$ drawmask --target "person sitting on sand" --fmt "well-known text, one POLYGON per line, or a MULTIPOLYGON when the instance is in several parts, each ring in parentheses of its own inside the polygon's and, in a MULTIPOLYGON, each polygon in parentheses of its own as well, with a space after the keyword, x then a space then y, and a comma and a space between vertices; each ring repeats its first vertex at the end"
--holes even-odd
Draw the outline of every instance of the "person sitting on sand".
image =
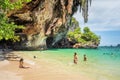
POLYGON ((84 55, 84 61, 87 61, 87 58, 85 54, 84 55))
POLYGON ((76 65, 78 61, 78 57, 76 51, 74 54, 74 62, 76 65))
POLYGON ((24 59, 22 57, 19 61, 19 68, 24 68, 23 63, 24 59))

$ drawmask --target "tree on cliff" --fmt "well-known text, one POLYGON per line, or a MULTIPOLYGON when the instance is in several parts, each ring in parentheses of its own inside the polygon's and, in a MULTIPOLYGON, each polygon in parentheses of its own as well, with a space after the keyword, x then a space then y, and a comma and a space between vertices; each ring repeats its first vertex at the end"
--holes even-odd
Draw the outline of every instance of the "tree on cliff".
POLYGON ((17 2, 13 4, 12 3, 11 5, 9 0, 0 0, 0 40, 4 40, 2 39, 8 40, 17 41, 15 40, 19 41, 19 36, 17 36, 13 33, 15 33, 15 29, 23 29, 23 26, 19 26, 14 24, 14 22, 9 22, 9 18, 7 17, 7 13, 11 10, 15 8, 13 7, 20 8, 20 5, 17 5, 21 2, 17 2))
MULTIPOLYGON (((83 31, 85 31, 83 33, 81 32, 80 27, 77 27, 73 30, 75 31, 68 31, 67 38, 68 38, 72 41, 75 41, 76 43, 80 43, 84 45, 86 44, 96 45, 96 47, 99 45, 100 41, 100 37, 96 35, 96 34, 91 31, 90 30, 88 27, 84 27, 83 31)), ((88 45, 88 46, 89 46, 90 45, 88 45)))
MULTIPOLYGON (((17 9, 15 9, 11 11, 7 11, 7 15, 9 19, 9 22, 13 22, 17 25, 22 25, 26 28, 19 31, 17 32, 22 33, 22 37, 21 34, 19 34, 20 38, 20 44, 16 46, 16 48, 23 49, 41 49, 39 48, 45 49, 49 46, 52 46, 60 40, 66 36, 64 35, 66 35, 70 25, 73 13, 74 14, 77 10, 79 6, 82 11, 83 17, 84 17, 84 21, 87 22, 88 18, 88 3, 90 2, 91 5, 91 0, 31 0, 30 2, 24 3, 24 0, 20 0, 22 5, 22 7, 17 9)), ((10 4, 15 4, 14 1, 16 2, 18 0, 10 0, 13 2, 10 4)), ((0 7, 1 10, 3 8, 1 7, 0 7)))
POLYGON ((84 30, 84 32, 81 37, 83 39, 87 42, 90 42, 96 45, 99 45, 100 43, 100 36, 97 35, 91 31, 88 27, 84 27, 83 32, 84 30))

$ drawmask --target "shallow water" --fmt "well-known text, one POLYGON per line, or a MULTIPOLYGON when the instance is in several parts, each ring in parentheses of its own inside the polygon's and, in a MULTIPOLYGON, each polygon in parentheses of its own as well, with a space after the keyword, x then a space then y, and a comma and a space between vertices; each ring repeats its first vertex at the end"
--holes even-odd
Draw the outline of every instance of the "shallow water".
POLYGON ((46 59, 46 61, 53 63, 57 65, 59 64, 63 66, 61 67, 66 67, 70 70, 72 70, 72 71, 77 73, 81 73, 93 79, 94 80, 120 80, 120 48, 114 47, 110 48, 112 47, 101 47, 97 49, 51 49, 43 51, 36 51, 28 52, 30 57, 31 55, 36 55, 37 57, 42 59, 46 59), (77 52, 79 60, 77 65, 73 64, 73 58, 74 52, 77 52), (83 61, 83 56, 85 53, 87 57, 87 62, 83 61))

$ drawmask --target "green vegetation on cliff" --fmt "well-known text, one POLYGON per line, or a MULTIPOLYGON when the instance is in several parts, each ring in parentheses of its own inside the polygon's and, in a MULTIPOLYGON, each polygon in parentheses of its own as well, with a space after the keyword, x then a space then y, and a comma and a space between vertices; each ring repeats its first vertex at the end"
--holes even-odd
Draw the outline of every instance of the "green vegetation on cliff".
POLYGON ((74 23, 74 25, 77 25, 74 29, 75 30, 69 30, 67 36, 70 40, 76 41, 76 43, 88 44, 89 45, 90 44, 99 45, 100 41, 100 37, 98 36, 94 33, 87 27, 84 27, 83 32, 82 32, 80 27, 78 25, 78 21, 76 20, 74 19, 76 18, 73 18, 74 22, 72 22, 72 27, 74 23), (77 24, 76 24, 76 23, 77 23, 77 24))
POLYGON ((23 29, 23 26, 18 25, 20 26, 16 25, 15 24, 14 22, 9 22, 9 18, 7 16, 8 12, 9 12, 14 9, 14 10, 17 9, 21 8, 22 6, 22 2, 28 2, 31 0, 20 0, 16 2, 12 3, 11 4, 10 0, 0 0, 0 40, 5 39, 5 40, 9 40, 9 39, 14 41, 18 40, 16 41, 19 41, 19 36, 16 36, 15 33, 15 29, 23 29))

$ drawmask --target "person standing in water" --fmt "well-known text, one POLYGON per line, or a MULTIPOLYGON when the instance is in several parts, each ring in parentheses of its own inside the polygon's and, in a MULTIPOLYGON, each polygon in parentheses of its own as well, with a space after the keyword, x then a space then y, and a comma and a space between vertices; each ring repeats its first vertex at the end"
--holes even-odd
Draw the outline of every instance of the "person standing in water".
POLYGON ((74 64, 77 64, 78 60, 78 57, 76 51, 74 54, 74 64))
POLYGON ((87 58, 85 54, 84 55, 84 61, 87 61, 87 58))

